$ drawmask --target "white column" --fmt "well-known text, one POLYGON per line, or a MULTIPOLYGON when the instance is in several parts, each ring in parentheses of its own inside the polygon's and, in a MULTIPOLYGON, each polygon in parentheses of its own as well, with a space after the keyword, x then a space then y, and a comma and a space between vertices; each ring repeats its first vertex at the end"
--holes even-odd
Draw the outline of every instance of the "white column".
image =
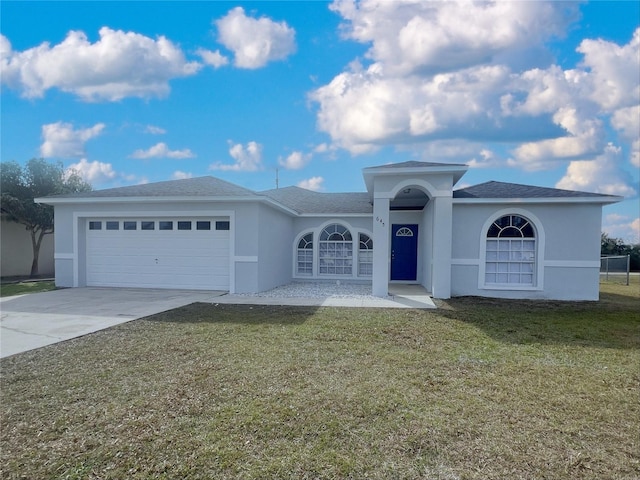
POLYGON ((433 197, 434 204, 433 219, 433 250, 432 273, 432 293, 435 298, 448 299, 451 295, 451 267, 452 245, 452 197, 433 197))
POLYGON ((390 229, 389 218, 389 208, 390 202, 388 198, 374 198, 373 219, 373 265, 372 294, 376 296, 383 297, 388 295, 389 267, 389 256, 390 252, 389 233, 390 229))

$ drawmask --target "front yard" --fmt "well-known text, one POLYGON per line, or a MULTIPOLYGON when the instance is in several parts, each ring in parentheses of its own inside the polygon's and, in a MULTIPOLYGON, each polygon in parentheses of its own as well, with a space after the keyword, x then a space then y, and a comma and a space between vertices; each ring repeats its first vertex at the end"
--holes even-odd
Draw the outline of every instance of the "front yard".
POLYGON ((197 304, 119 326, 88 336, 2 360, 0 478, 120 479, 129 478, 262 478, 593 479, 637 479, 640 475, 640 348, 639 287, 604 284, 601 303, 503 301, 463 298, 442 302, 436 311, 232 306, 197 304))

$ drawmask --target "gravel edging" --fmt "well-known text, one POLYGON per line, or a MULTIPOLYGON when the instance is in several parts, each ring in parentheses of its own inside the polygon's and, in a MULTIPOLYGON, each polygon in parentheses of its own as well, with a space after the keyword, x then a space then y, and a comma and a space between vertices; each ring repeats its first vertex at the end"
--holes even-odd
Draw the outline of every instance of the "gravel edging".
POLYGON ((367 284, 322 283, 295 282, 286 285, 280 286, 268 291, 249 294, 235 294, 239 296, 270 298, 343 298, 347 299, 352 298, 364 298, 381 299, 371 294, 371 285, 367 284))

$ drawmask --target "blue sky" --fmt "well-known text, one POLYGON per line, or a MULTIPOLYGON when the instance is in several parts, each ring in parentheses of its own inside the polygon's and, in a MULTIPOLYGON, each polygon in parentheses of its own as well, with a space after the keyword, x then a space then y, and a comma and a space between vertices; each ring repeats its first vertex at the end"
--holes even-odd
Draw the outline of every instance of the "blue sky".
POLYGON ((470 164, 460 187, 494 180, 622 195, 625 201, 605 208, 602 226, 610 235, 639 243, 640 97, 640 2, 502 2, 477 3, 392 1, 364 2, 1 2, 0 64, 2 69, 1 118, 1 160, 22 162, 40 156, 78 170, 96 189, 210 174, 255 190, 274 188, 277 168, 280 186, 296 185, 327 192, 364 190, 362 167, 411 160, 470 164))

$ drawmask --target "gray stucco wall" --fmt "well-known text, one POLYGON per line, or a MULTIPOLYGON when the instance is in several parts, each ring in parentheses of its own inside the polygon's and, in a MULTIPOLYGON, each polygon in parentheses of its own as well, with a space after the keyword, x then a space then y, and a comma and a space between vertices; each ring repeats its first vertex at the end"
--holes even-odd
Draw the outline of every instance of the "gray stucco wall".
POLYGON ((530 204, 518 203, 509 207, 504 204, 453 204, 452 296, 473 295, 503 298, 535 298, 570 300, 597 300, 599 296, 599 271, 601 212, 601 205, 573 203, 569 204, 530 204), (537 261, 541 268, 537 275, 535 288, 515 289, 488 288, 480 277, 481 267, 481 246, 484 241, 482 230, 486 222, 497 214, 507 214, 506 212, 516 213, 538 222, 537 240, 538 244, 537 261))
MULTIPOLYGON (((0 226, 0 250, 1 254, 0 265, 0 274, 2 277, 21 276, 26 276, 30 275, 33 256, 31 237, 30 233, 25 229, 24 225, 9 221, 2 215, 0 226)), ((53 276, 54 270, 54 235, 48 234, 43 238, 39 254, 39 275, 53 276)))
POLYGON ((258 269, 258 291, 265 291, 291 282, 292 276, 292 233, 293 223, 292 218, 284 213, 264 205, 260 205, 258 211, 258 256, 259 260, 258 269))

